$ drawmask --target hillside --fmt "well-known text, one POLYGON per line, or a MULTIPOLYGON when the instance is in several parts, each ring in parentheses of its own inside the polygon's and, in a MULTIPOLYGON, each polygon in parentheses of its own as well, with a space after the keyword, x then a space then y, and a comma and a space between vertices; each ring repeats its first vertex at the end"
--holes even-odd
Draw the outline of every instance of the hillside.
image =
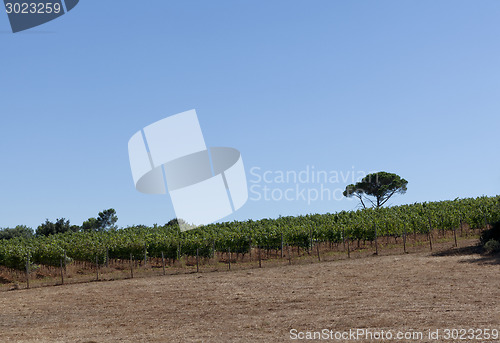
MULTIPOLYGON (((449 328, 499 329, 500 317, 500 262, 494 258, 487 260, 476 254, 437 257, 426 252, 403 255, 377 256, 318 263, 213 273, 189 274, 122 280, 111 282, 98 282, 6 292, 0 298, 1 317, 0 326, 0 341, 5 342, 278 342, 290 342, 290 330, 313 331, 328 329, 339 331, 366 327, 372 330, 405 330, 424 331, 449 328)), ((432 342, 427 338, 418 342, 432 342)))

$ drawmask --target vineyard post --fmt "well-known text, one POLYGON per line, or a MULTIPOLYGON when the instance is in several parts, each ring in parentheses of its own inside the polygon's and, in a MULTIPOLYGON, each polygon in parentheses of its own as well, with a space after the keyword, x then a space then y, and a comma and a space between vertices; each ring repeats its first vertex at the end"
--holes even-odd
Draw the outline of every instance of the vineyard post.
POLYGON ((252 260, 252 240, 250 236, 249 237, 249 257, 251 263, 252 260))
POLYGON ((135 277, 134 276, 133 271, 133 256, 131 252, 130 254, 130 266, 131 278, 135 277))
POLYGON ((288 257, 289 263, 291 266, 291 258, 290 247, 287 243, 288 257))
POLYGON ((463 237, 463 225, 462 216, 460 216, 460 236, 463 237))
POLYGON ((261 248, 259 244, 258 249, 259 254, 258 252, 259 262, 259 268, 263 267, 262 266, 261 257, 261 248))
POLYGON ((231 250, 229 246, 228 248, 228 267, 230 271, 231 268, 231 250))
POLYGON ((342 231, 342 235, 343 243, 344 252, 346 250, 346 246, 345 241, 346 243, 345 236, 345 230, 343 227, 342 231))
POLYGON ((418 245, 417 244, 417 229, 415 225, 415 224, 414 220, 412 223, 414 227, 413 229, 414 231, 414 246, 418 245))
POLYGON ((197 274, 199 271, 199 248, 197 248, 196 253, 196 262, 197 274))
POLYGON ((27 254, 26 267, 26 275, 27 289, 31 288, 30 287, 29 281, 30 269, 30 254, 28 250, 27 254))
MULTIPOLYGON (((441 229, 442 233, 442 236, 445 237, 446 233, 445 234, 444 223, 444 218, 441 214, 441 219, 442 231, 441 229)), ((439 233, 438 234, 439 236, 439 233)))
POLYGON ((283 257, 283 234, 281 231, 281 260, 283 257))
POLYGON ((347 248, 348 258, 350 258, 350 248, 349 239, 347 239, 347 248))
POLYGON ((429 221, 429 229, 428 236, 430 247, 430 251, 432 251, 432 235, 431 233, 432 229, 432 225, 430 216, 428 217, 429 221))
POLYGON ((165 263, 164 252, 162 250, 161 254, 162 260, 163 276, 164 275, 166 274, 165 269, 165 263))
POLYGON ((67 270, 66 264, 67 258, 66 251, 64 249, 64 271, 66 274, 67 270))
POLYGON ((317 251, 318 261, 321 261, 320 255, 319 242, 317 242, 316 247, 317 247, 317 251))
POLYGON ((145 243, 144 248, 144 266, 146 269, 147 259, 147 246, 145 243))
POLYGON ((388 223, 386 220, 385 225, 386 223, 385 227, 386 225, 386 230, 385 235, 386 233, 386 239, 388 245, 389 243, 389 235, 390 237, 389 232, 390 232, 388 227, 388 223))
POLYGON ((106 247, 106 268, 109 268, 109 249, 110 248, 106 247))
POLYGON ((310 229, 310 240, 308 250, 308 255, 310 255, 313 248, 313 243, 312 230, 312 226, 310 229))
POLYGON ((454 227, 453 230, 454 235, 454 239, 455 247, 458 247, 457 238, 456 231, 456 227, 454 227))
POLYGON ((376 250, 375 255, 378 255, 378 241, 377 226, 375 222, 374 226, 375 236, 375 246, 376 250))
POLYGON ((98 254, 96 254, 96 259, 95 257, 96 265, 96 281, 99 281, 99 269, 98 254))
POLYGON ((406 239, 407 233, 406 226, 406 222, 403 222, 404 226, 403 237, 404 251, 405 255, 407 253, 406 246, 406 239))
POLYGON ((60 259, 60 268, 61 280, 61 284, 64 285, 64 276, 63 261, 64 260, 60 259))

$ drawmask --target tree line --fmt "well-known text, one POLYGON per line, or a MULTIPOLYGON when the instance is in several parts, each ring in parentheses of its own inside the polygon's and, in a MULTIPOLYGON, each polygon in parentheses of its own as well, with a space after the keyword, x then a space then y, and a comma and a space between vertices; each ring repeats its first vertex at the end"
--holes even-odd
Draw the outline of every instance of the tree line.
POLYGON ((100 211, 97 217, 92 217, 83 222, 81 226, 75 225, 71 225, 69 219, 59 218, 53 222, 48 219, 37 227, 36 231, 29 227, 24 225, 19 225, 14 228, 6 228, 0 229, 0 239, 11 239, 16 237, 25 238, 31 238, 35 236, 47 236, 61 233, 72 232, 99 232, 113 230, 117 229, 116 223, 118 219, 116 212, 113 208, 100 211))

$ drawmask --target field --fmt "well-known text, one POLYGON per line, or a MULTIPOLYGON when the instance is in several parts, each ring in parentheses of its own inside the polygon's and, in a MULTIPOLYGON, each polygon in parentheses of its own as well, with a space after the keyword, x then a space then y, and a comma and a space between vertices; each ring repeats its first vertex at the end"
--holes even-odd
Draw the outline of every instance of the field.
MULTIPOLYGON (((251 269, 161 276, 28 289, 0 293, 0 342, 260 342, 291 342, 290 330, 295 329, 302 332, 329 329, 337 331, 366 328, 376 331, 384 330, 421 331, 450 328, 500 329, 500 262, 498 257, 485 258, 462 249, 467 253, 432 255, 428 252, 364 257, 317 263, 302 263, 251 269)), ((444 342, 444 339, 430 340, 425 338, 417 342, 444 342)), ((469 246, 476 241, 469 240, 469 246)))

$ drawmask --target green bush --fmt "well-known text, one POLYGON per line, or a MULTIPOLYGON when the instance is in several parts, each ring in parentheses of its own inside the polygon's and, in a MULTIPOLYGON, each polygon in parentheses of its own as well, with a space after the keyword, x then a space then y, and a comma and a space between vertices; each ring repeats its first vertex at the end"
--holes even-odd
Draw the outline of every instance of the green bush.
POLYGON ((500 252, 500 242, 495 240, 489 240, 484 246, 484 248, 487 253, 495 253, 500 252))
POLYGON ((500 242, 500 222, 496 222, 491 229, 484 231, 481 235, 480 240, 482 245, 485 246, 486 243, 492 240, 494 240, 498 242, 500 242))

